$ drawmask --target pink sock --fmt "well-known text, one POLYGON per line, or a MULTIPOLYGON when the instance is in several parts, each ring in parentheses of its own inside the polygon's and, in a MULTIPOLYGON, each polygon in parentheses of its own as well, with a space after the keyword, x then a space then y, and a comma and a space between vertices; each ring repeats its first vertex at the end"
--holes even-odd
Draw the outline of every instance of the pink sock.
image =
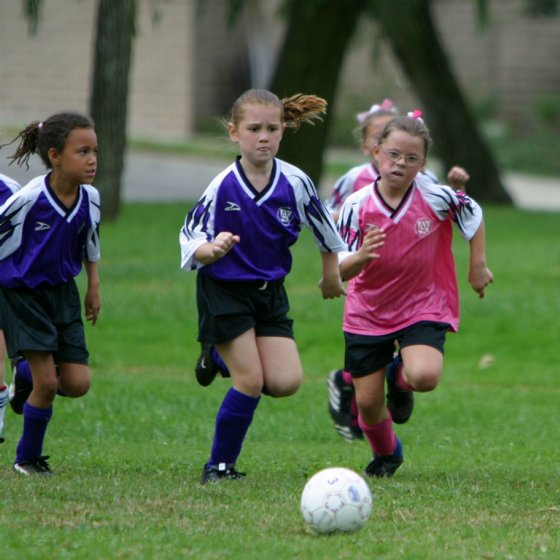
POLYGON ((349 385, 353 385, 353 381, 352 377, 350 373, 346 371, 343 371, 342 376, 342 378, 345 384, 349 385))
POLYGON ((358 421, 360 427, 367 438, 373 451, 377 455, 391 455, 395 451, 396 445, 396 437, 392 427, 392 420, 390 416, 386 419, 374 425, 369 425, 364 422, 360 415, 358 421))
POLYGON ((405 381, 403 373, 403 364, 401 363, 398 367, 398 369, 396 377, 396 384, 399 389, 403 391, 407 391, 409 392, 414 391, 414 389, 410 384, 405 381))

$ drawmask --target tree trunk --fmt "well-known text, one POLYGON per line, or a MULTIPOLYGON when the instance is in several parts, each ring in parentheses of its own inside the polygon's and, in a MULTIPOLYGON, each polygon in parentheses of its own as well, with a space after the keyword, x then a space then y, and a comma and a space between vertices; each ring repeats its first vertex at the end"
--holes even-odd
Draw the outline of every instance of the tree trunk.
POLYGON ((270 88, 275 93, 282 98, 298 93, 315 94, 326 99, 331 107, 324 121, 313 127, 305 125, 294 134, 288 129, 282 141, 279 157, 302 168, 318 185, 321 175, 331 113, 335 103, 338 82, 345 53, 360 16, 364 11, 368 0, 296 0, 289 3, 287 18, 287 32, 270 88))
POLYGON ((100 191, 102 204, 102 214, 104 219, 115 220, 118 215, 121 199, 121 187, 126 145, 126 133, 130 66, 135 17, 135 0, 99 0, 95 46, 93 79, 90 106, 91 115, 94 120, 99 143, 98 158, 98 167, 95 184, 100 191))
POLYGON ((430 128, 434 143, 446 169, 457 164, 467 169, 471 177, 467 187, 469 194, 479 201, 506 204, 512 204, 510 196, 504 188, 499 171, 489 148, 481 134, 453 74, 433 23, 430 0, 409 0, 402 2, 391 0, 377 0, 379 22, 402 68, 425 107, 425 119, 430 128))

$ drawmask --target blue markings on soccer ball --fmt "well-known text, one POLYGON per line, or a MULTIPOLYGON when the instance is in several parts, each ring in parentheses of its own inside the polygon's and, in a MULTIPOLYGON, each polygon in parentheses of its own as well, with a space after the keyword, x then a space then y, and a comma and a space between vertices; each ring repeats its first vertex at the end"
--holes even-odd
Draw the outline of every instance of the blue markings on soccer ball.
POLYGON ((359 503, 362 499, 361 495, 359 491, 354 485, 348 487, 347 492, 350 499, 353 503, 359 503))

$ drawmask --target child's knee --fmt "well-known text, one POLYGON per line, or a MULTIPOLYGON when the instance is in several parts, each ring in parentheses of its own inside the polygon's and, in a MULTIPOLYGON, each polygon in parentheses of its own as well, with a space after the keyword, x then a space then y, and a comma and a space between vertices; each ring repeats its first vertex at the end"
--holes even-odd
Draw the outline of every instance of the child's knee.
POLYGON ((34 383, 33 390, 34 393, 39 396, 40 400, 43 402, 52 402, 56 396, 57 388, 57 381, 55 377, 50 378, 42 380, 34 383))
POLYGON ((441 369, 432 369, 424 368, 426 369, 421 369, 406 375, 410 384, 414 389, 415 391, 422 392, 428 392, 434 390, 438 385, 441 373, 441 369))
POLYGON ((89 376, 79 376, 81 377, 74 378, 70 381, 66 380, 60 380, 58 389, 60 394, 64 396, 72 398, 76 398, 81 397, 88 393, 91 384, 89 376))
POLYGON ((373 393, 366 393, 362 394, 357 392, 356 395, 356 402, 359 409, 365 411, 369 411, 373 413, 377 413, 383 411, 385 407, 385 397, 384 393, 375 394, 373 393))
POLYGON ((274 397, 286 397, 295 394, 298 390, 301 384, 301 377, 294 377, 289 379, 284 379, 281 381, 269 381, 265 382, 262 393, 274 397))

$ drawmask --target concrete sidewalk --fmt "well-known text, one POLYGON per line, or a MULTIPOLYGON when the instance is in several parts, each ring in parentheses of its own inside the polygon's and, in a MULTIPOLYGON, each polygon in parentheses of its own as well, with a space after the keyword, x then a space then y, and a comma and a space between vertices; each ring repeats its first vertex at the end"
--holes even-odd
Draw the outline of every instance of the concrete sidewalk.
MULTIPOLYGON (((195 159, 176 156, 167 156, 132 152, 127 159, 123 195, 125 200, 138 201, 176 200, 180 201, 197 199, 212 179, 225 168, 227 162, 201 158, 195 159)), ((504 176, 505 185, 517 208, 521 209, 560 212, 560 178, 545 178, 507 172, 504 176)), ((326 197, 338 177, 324 179, 319 187, 321 196, 326 197)))
MULTIPOLYGON (((128 153, 125 162, 123 197, 124 201, 191 201, 198 198, 212 179, 216 175, 226 167, 227 162, 199 157, 195 158, 189 157, 157 154, 133 151, 128 153)), ((517 207, 521 209, 560 212, 560 178, 543 178, 514 173, 506 173, 504 177, 505 184, 517 207)), ((38 158, 32 157, 29 170, 21 169, 14 165, 1 165, 0 171, 23 184, 38 175, 45 173, 44 167, 38 158)), ((320 186, 320 192, 323 197, 329 193, 336 178, 325 178, 320 186)))

